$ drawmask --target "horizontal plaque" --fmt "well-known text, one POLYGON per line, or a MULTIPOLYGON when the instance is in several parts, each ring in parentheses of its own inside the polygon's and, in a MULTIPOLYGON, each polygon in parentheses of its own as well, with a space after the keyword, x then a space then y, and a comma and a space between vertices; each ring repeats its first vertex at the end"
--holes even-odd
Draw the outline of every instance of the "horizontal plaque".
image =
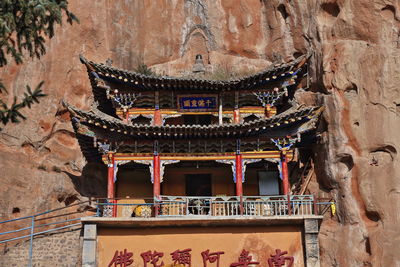
POLYGON ((178 109, 181 111, 187 111, 191 112, 196 111, 216 111, 218 106, 218 95, 178 95, 177 97, 178 109))
MULTIPOLYGON (((301 228, 296 226, 256 226, 244 225, 231 227, 223 226, 217 227, 213 226, 203 227, 156 227, 126 228, 99 228, 97 240, 97 258, 99 266, 120 267, 124 266, 139 267, 170 267, 174 266, 189 267, 270 267, 281 266, 304 267, 303 238, 301 228)), ((259 204, 256 204, 256 208, 262 208, 259 204)), ((170 226, 177 222, 170 221, 170 226)), ((150 225, 153 223, 145 221, 150 225)))

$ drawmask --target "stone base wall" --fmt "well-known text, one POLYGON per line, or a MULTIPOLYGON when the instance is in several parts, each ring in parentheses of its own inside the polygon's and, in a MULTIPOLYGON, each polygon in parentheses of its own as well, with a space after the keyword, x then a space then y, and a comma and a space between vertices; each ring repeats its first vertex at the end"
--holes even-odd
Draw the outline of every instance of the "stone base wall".
MULTIPOLYGON (((81 250, 82 246, 81 242, 81 228, 73 228, 75 229, 70 229, 45 235, 35 237, 33 243, 33 257, 32 266, 37 267, 47 266, 68 267, 72 267, 81 266, 81 250)), ((7 247, 3 248, 0 254, 0 267, 20 267, 24 267, 28 266, 29 246, 29 239, 7 247)))

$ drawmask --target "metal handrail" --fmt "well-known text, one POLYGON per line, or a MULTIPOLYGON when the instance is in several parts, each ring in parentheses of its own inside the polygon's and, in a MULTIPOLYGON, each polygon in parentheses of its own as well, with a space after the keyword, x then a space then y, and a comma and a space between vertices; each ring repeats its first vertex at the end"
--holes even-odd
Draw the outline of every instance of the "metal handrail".
POLYGON ((86 201, 79 202, 68 206, 67 206, 54 209, 49 210, 35 214, 31 215, 8 220, 0 221, 0 224, 16 221, 20 220, 29 219, 29 218, 41 216, 49 213, 65 209, 76 206, 78 206, 85 203, 90 203, 94 201, 88 200, 86 201))
MULTIPOLYGON (((63 229, 64 229, 76 226, 81 225, 81 223, 76 223, 74 224, 73 224, 61 227, 49 229, 49 230, 33 233, 32 235, 35 236, 39 235, 56 231, 63 229)), ((12 238, 6 240, 2 240, 1 239, 0 244, 5 243, 12 241, 21 239, 30 237, 31 235, 25 235, 23 236, 12 238)))
POLYGON ((35 232, 35 229, 52 225, 63 224, 72 222, 76 221, 80 221, 81 218, 77 218, 62 220, 54 222, 42 224, 35 224, 35 222, 52 219, 63 216, 67 216, 73 214, 79 213, 81 212, 68 213, 42 218, 37 217, 56 212, 62 210, 68 209, 75 206, 79 206, 86 203, 92 203, 91 199, 86 201, 83 201, 70 205, 37 213, 32 215, 6 220, 0 221, 0 224, 13 223, 24 220, 30 220, 30 224, 29 226, 9 231, 1 232, 0 235, 14 234, 30 230, 30 233, 23 235, 2 240, 0 240, 0 244, 2 244, 17 240, 29 238, 29 251, 28 266, 31 267, 32 265, 33 241, 33 237, 39 235, 73 227, 77 226, 82 224, 80 222, 66 225, 59 227, 53 228, 39 232, 35 232))
POLYGON ((4 232, 0 233, 0 235, 8 234, 13 233, 20 232, 21 231, 30 229, 32 227, 24 227, 26 228, 21 228, 19 229, 6 232, 4 232))

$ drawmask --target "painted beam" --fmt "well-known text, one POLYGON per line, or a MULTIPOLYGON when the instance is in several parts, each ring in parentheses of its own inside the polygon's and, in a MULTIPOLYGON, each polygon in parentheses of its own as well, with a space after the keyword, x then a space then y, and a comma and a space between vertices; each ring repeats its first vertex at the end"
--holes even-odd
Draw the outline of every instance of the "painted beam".
MULTIPOLYGON (((159 153, 160 160, 169 160, 192 161, 197 161, 220 160, 234 160, 236 157, 235 153, 223 153, 222 154, 212 153, 208 154, 204 153, 193 154, 183 153, 169 154, 171 153, 159 153)), ((278 151, 267 151, 245 152, 241 152, 242 159, 274 159, 279 160, 281 157, 281 152, 277 150, 278 151)), ((114 161, 137 160, 153 160, 154 155, 150 153, 146 154, 140 153, 114 153, 114 161)), ((293 159, 293 152, 293 150, 286 151, 286 160, 289 161, 293 159)), ((107 163, 107 155, 103 155, 103 161, 107 163)))

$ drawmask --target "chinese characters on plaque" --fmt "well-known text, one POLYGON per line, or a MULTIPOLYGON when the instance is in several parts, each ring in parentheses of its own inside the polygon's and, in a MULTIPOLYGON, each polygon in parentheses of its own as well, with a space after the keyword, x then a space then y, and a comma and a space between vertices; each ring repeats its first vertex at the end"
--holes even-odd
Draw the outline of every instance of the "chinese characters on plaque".
MULTIPOLYGON (((293 267, 294 257, 288 256, 288 252, 277 249, 275 250, 275 254, 271 254, 266 263, 254 261, 252 255, 250 255, 250 251, 243 249, 239 256, 237 261, 230 264, 230 267, 254 267, 258 266, 279 267, 293 267)), ((189 248, 181 250, 176 250, 170 253, 170 258, 165 258, 166 261, 170 260, 174 265, 178 265, 188 267, 192 267, 192 254, 191 256, 192 249, 189 248)), ((130 252, 125 249, 122 251, 115 251, 114 256, 108 265, 108 267, 125 267, 133 265, 134 261, 132 258, 134 252, 130 252)), ((164 257, 164 252, 153 251, 149 250, 140 254, 143 261, 143 267, 160 267, 164 266, 164 262, 162 258, 164 257)), ((221 251, 211 251, 208 249, 201 253, 203 263, 203 267, 220 267, 220 259, 225 252, 221 251)))
POLYGON ((179 109, 182 111, 213 111, 217 110, 218 96, 216 95, 194 95, 192 96, 178 96, 178 101, 179 109))
POLYGON ((133 261, 132 257, 133 255, 133 253, 131 252, 127 252, 127 249, 124 249, 124 251, 119 251, 117 250, 114 255, 114 256, 108 266, 110 267, 114 266, 115 267, 119 266, 120 267, 124 267, 132 265, 133 261))

